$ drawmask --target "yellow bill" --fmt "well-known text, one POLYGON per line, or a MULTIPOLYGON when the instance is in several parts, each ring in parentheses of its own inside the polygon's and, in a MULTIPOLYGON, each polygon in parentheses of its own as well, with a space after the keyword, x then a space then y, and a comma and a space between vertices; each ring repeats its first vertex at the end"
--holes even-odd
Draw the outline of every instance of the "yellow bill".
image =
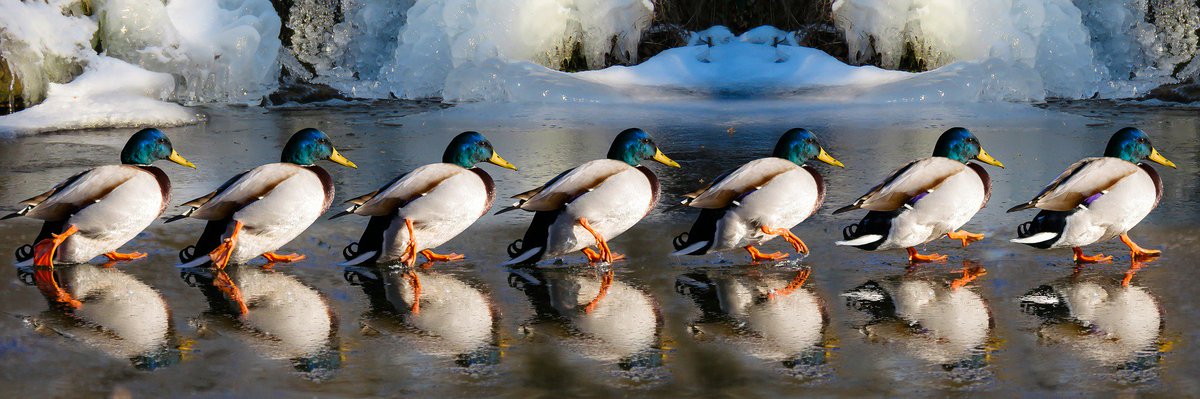
POLYGON ((1171 161, 1160 154, 1157 150, 1152 148, 1152 151, 1149 157, 1149 160, 1172 168, 1177 168, 1176 164, 1171 161))
POLYGON ((351 161, 346 158, 342 155, 334 148, 330 157, 329 158, 330 161, 341 165, 357 169, 357 166, 351 161))
POLYGON ((817 159, 828 164, 835 166, 845 168, 844 164, 833 157, 829 154, 822 148, 821 149, 817 159))
POLYGON ((656 152, 652 159, 665 165, 678 168, 682 167, 679 164, 668 157, 663 153, 662 153, 660 149, 656 148, 656 152))
POLYGON ((491 157, 486 161, 501 167, 513 170, 518 170, 518 168, 514 165, 504 159, 497 153, 493 150, 491 157))
POLYGON ((980 153, 974 158, 985 163, 1002 168, 1006 167, 1002 163, 994 158, 989 154, 982 148, 980 148, 980 153))
POLYGON ((194 164, 187 160, 179 154, 173 149, 168 159, 169 160, 183 166, 189 167, 194 169, 198 168, 194 164))

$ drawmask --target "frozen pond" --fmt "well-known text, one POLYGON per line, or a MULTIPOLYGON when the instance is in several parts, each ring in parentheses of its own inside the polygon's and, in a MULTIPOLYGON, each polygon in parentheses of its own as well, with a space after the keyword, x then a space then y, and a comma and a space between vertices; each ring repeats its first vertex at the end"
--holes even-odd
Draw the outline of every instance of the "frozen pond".
MULTIPOLYGON (((283 251, 304 253, 309 259, 267 271, 245 266, 228 270, 251 304, 245 321, 232 317, 209 272, 181 273, 175 266, 179 248, 192 243, 203 227, 200 222, 156 223, 125 247, 151 256, 109 269, 86 265, 59 268, 59 277, 86 305, 73 316, 48 309, 46 299, 10 267, 0 305, 0 385, 9 395, 98 396, 131 392, 144 395, 291 396, 545 397, 550 396, 689 396, 776 397, 798 395, 944 396, 962 390, 1000 395, 1200 392, 1200 309, 1196 308, 1200 209, 1200 118, 1194 108, 1167 108, 1097 102, 1062 103, 1041 107, 1008 104, 944 105, 809 105, 793 102, 712 101, 686 103, 590 106, 466 105, 445 109, 433 104, 389 102, 270 110, 238 107, 206 107, 207 123, 164 130, 198 171, 163 164, 174 185, 172 206, 205 194, 234 174, 276 159, 289 135, 304 127, 320 127, 359 170, 326 165, 337 185, 337 202, 368 192, 402 172, 438 160, 449 138, 465 130, 481 131, 520 172, 486 166, 502 199, 537 186, 566 168, 604 155, 613 136, 625 127, 643 127, 683 169, 649 165, 663 182, 659 208, 610 245, 629 259, 616 264, 613 286, 590 315, 580 309, 597 290, 602 275, 584 265, 582 256, 566 257, 564 266, 536 272, 503 269, 506 245, 520 237, 531 216, 518 211, 484 218, 438 251, 464 253, 468 259, 418 270, 423 292, 420 316, 411 316, 412 281, 399 271, 338 268, 343 246, 357 239, 367 220, 355 217, 319 221, 283 251), (666 211, 672 202, 724 170, 769 153, 780 133, 792 127, 808 127, 847 168, 819 166, 829 190, 822 211, 793 230, 813 251, 805 259, 748 266, 744 253, 671 259, 671 238, 688 228, 695 211, 666 211), (1080 157, 1100 155, 1110 135, 1123 126, 1141 127, 1179 170, 1157 166, 1166 190, 1160 206, 1130 234, 1144 247, 1164 249, 1164 255, 1134 275, 1128 288, 1120 287, 1129 265, 1128 251, 1116 240, 1088 248, 1117 256, 1115 262, 1074 271, 1068 250, 1044 251, 1006 242, 1033 212, 1005 214, 1080 157), (962 250, 956 241, 940 240, 923 249, 951 255, 949 262, 907 269, 901 251, 869 252, 832 245, 861 214, 830 215, 908 160, 928 156, 939 133, 953 126, 967 126, 1008 169, 989 168, 994 187, 990 202, 965 228, 989 237, 962 250), (784 288, 803 267, 812 273, 800 290, 773 302, 761 298, 768 290, 784 288), (966 268, 985 268, 987 273, 960 290, 947 287, 966 268), (1063 295, 1085 296, 1091 300, 1070 309, 1052 304, 1063 295)), ((47 134, 0 141, 0 202, 9 208, 85 168, 115 161, 132 129, 47 134)), ((0 250, 11 251, 37 234, 37 222, 20 219, 0 222, 0 250)), ((787 244, 775 239, 767 248, 782 250, 787 244)), ((509 203, 498 198, 492 212, 509 203)))

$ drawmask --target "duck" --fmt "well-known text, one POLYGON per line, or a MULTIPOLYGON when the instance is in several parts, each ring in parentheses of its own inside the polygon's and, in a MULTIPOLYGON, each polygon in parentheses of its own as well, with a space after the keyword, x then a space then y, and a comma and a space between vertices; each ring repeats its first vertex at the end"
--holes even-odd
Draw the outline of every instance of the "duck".
POLYGON ((942 277, 927 273, 911 272, 878 280, 870 280, 842 294, 848 307, 866 313, 870 320, 856 328, 872 342, 891 344, 904 352, 928 362, 944 365, 946 371, 961 367, 972 369, 986 365, 987 355, 994 348, 990 348, 991 334, 996 324, 987 300, 967 286, 987 273, 983 267, 971 261, 963 261, 962 275, 947 283, 942 277))
POLYGON ((991 178, 982 166, 969 161, 975 160, 1004 169, 1003 164, 991 156, 981 145, 979 140, 966 128, 954 127, 943 133, 937 141, 932 156, 916 160, 893 172, 883 181, 851 204, 833 211, 834 215, 859 209, 869 210, 862 220, 843 229, 844 240, 835 242, 837 245, 850 246, 870 251, 903 248, 907 250, 909 263, 945 261, 947 256, 939 254, 920 254, 914 247, 944 237, 961 241, 963 247, 985 238, 984 234, 972 233, 960 228, 988 203, 991 192, 991 178))
POLYGON ((356 165, 338 152, 329 137, 322 131, 312 128, 305 128, 292 135, 282 151, 281 162, 266 164, 234 176, 211 193, 182 204, 186 211, 169 219, 167 223, 186 218, 200 219, 208 221, 204 231, 195 245, 187 247, 180 252, 181 268, 195 267, 210 262, 214 268, 224 268, 229 262, 242 263, 261 256, 271 263, 300 261, 305 255, 295 254, 280 255, 273 252, 292 240, 305 230, 330 207, 335 193, 332 179, 328 172, 315 163, 319 160, 327 160, 357 170, 356 165))
POLYGON ((169 138, 159 129, 145 128, 132 135, 121 150, 120 164, 101 166, 73 175, 42 194, 22 201, 23 208, 2 218, 7 219, 25 217, 44 221, 40 231, 32 244, 23 246, 16 251, 17 267, 33 265, 51 267, 56 262, 62 264, 84 263, 102 255, 110 261, 127 261, 145 257, 146 253, 136 252, 121 253, 116 251, 141 232, 165 211, 171 195, 171 181, 164 171, 152 165, 156 160, 166 160, 195 169, 194 165, 175 150, 169 138))
POLYGON ((688 232, 678 235, 673 242, 676 251, 672 255, 698 255, 741 248, 748 252, 752 261, 776 260, 785 259, 789 255, 777 252, 766 255, 755 247, 777 237, 783 237, 798 253, 807 255, 809 250, 806 244, 789 230, 817 212, 824 200, 825 188, 821 174, 805 162, 816 159, 831 165, 844 168, 843 164, 824 150, 813 133, 803 128, 795 128, 787 131, 778 140, 771 157, 759 158, 718 176, 708 185, 685 195, 682 205, 701 209, 701 213, 688 232))
POLYGON ((94 348, 114 359, 127 359, 139 370, 152 370, 176 364, 183 360, 181 350, 189 346, 187 340, 177 337, 171 323, 171 310, 163 296, 153 287, 118 268, 84 263, 71 265, 61 265, 51 270, 44 268, 17 268, 22 280, 36 285, 47 298, 50 310, 28 319, 28 324, 38 330, 62 337, 82 346, 94 348), (76 298, 80 305, 65 308, 57 290, 45 291, 44 279, 51 274, 62 279, 68 298, 76 298))
POLYGON ((652 210, 659 196, 659 182, 654 173, 640 162, 650 159, 674 168, 681 167, 661 151, 647 132, 638 128, 630 128, 619 133, 612 143, 606 159, 593 160, 561 173, 542 186, 514 196, 519 202, 501 210, 497 214, 519 209, 535 213, 533 220, 522 238, 515 241, 507 247, 510 258, 504 265, 532 264, 546 257, 556 257, 582 250, 590 263, 602 262, 611 263, 624 257, 612 252, 607 242, 629 229, 652 210), (587 247, 594 244, 599 250, 595 251, 587 247))
POLYGON ((1156 208, 1163 196, 1163 185, 1156 170, 1144 161, 1149 161, 1173 168, 1178 167, 1154 148, 1148 135, 1137 128, 1127 127, 1119 130, 1111 137, 1102 157, 1089 157, 1074 163, 1030 200, 1007 210, 1013 212, 1036 208, 1042 210, 1030 221, 1018 226, 1018 237, 1010 241, 1043 249, 1072 248, 1074 261, 1078 264, 1110 262, 1113 258, 1102 254, 1086 255, 1081 247, 1118 237, 1129 249, 1134 261, 1160 256, 1162 251, 1143 248, 1130 239, 1128 232, 1156 208))
POLYGON ((1036 330, 1039 343, 1066 346, 1084 357, 1108 366, 1137 370, 1156 367, 1165 343, 1160 344, 1164 325, 1162 306, 1152 293, 1145 288, 1108 278, 1077 273, 1033 288, 1020 298, 1020 307, 1024 313, 1038 317, 1042 323, 1036 330))
POLYGON ((347 201, 352 206, 330 219, 352 214, 371 217, 367 227, 358 242, 350 244, 342 251, 347 260, 342 266, 360 265, 370 263, 399 261, 411 266, 416 262, 418 252, 430 262, 464 259, 463 255, 453 253, 444 255, 434 253, 433 249, 459 235, 490 209, 495 197, 495 186, 489 174, 476 165, 484 161, 508 169, 518 169, 498 154, 490 143, 481 133, 470 131, 454 136, 443 154, 442 162, 421 166, 396 178, 377 190, 347 201))
POLYGON ((213 331, 220 335, 234 337, 265 358, 290 361, 295 369, 304 372, 329 371, 340 367, 342 353, 338 350, 336 340, 338 323, 332 307, 321 293, 292 276, 271 268, 237 264, 224 268, 195 267, 181 270, 180 276, 186 284, 199 289, 206 299, 209 309, 191 319, 198 331, 213 331))

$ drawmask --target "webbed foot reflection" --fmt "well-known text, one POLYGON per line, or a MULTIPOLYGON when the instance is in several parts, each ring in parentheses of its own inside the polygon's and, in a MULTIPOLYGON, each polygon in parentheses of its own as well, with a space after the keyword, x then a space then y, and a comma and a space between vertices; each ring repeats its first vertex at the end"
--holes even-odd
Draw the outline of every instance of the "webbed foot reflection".
POLYGON ((691 330, 699 340, 715 334, 732 339, 756 358, 780 362, 789 369, 804 370, 806 374, 820 374, 818 368, 825 364, 830 354, 833 340, 825 335, 829 320, 823 302, 814 291, 804 286, 812 272, 807 268, 785 275, 758 270, 720 268, 708 271, 686 273, 676 278, 675 288, 677 292, 691 298, 702 311, 701 317, 691 322, 691 330))
POLYGON ((54 287, 69 298, 79 298, 77 306, 63 307, 63 303, 56 295, 46 295, 50 310, 25 319, 35 330, 59 337, 64 337, 97 349, 115 358, 129 359, 137 369, 150 370, 175 364, 182 360, 184 343, 176 336, 172 327, 168 305, 158 291, 134 277, 118 269, 86 264, 58 266, 52 269, 39 266, 18 269, 19 280, 29 285, 36 285, 46 294, 42 287, 47 279, 55 282, 54 287))
POLYGON ((409 347, 431 356, 452 357, 459 366, 496 365, 502 359, 496 327, 497 317, 493 303, 482 290, 452 274, 423 268, 384 268, 351 266, 345 268, 343 276, 349 283, 360 287, 370 300, 371 309, 359 319, 364 328, 412 343, 409 347))
POLYGON ((189 285, 200 289, 207 299, 210 309, 193 321, 199 325, 198 330, 236 338, 268 358, 290 360, 294 368, 304 373, 321 373, 340 368, 341 356, 334 341, 336 325, 330 308, 319 292, 291 276, 266 268, 244 265, 230 265, 222 269, 204 267, 181 269, 181 277, 189 285))
POLYGON ((1047 345, 1065 345, 1082 356, 1099 364, 1121 372, 1132 373, 1132 378, 1139 378, 1137 373, 1150 372, 1157 368, 1164 350, 1169 344, 1161 341, 1160 337, 1164 324, 1160 307, 1155 297, 1143 287, 1132 285, 1132 273, 1144 266, 1144 262, 1134 261, 1133 265, 1121 280, 1090 273, 1077 273, 1033 288, 1020 298, 1021 310, 1042 320, 1036 332, 1040 342, 1047 345))
POLYGON ((842 294, 850 308, 865 312, 870 318, 858 328, 870 342, 898 344, 908 354, 931 363, 942 365, 943 369, 950 371, 960 369, 971 370, 986 367, 993 347, 989 344, 994 323, 986 300, 973 290, 962 288, 987 273, 982 267, 970 261, 964 261, 960 276, 948 281, 943 268, 931 268, 912 270, 904 274, 866 282, 842 294))
POLYGON ((588 358, 608 362, 615 362, 624 370, 657 368, 662 365, 661 320, 655 301, 646 293, 616 278, 612 270, 603 270, 596 274, 595 269, 578 270, 522 268, 512 270, 508 280, 510 285, 526 294, 535 313, 532 319, 524 323, 523 330, 530 334, 543 334, 561 337, 579 353, 588 358))

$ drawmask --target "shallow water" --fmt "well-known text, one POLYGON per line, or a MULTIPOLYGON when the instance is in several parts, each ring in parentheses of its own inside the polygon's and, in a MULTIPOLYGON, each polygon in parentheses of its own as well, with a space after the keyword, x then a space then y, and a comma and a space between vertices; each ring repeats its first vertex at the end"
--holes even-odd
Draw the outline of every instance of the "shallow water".
MULTIPOLYGON (((468 259, 416 271, 422 290, 419 315, 412 315, 413 279, 403 271, 337 268, 343 246, 357 238, 366 221, 355 216, 319 222, 282 251, 305 253, 309 259, 263 272, 255 267, 232 268, 224 275, 175 268, 178 248, 194 242, 202 222, 157 223, 125 247, 151 256, 109 269, 92 266, 61 267, 58 278, 85 303, 73 316, 49 308, 27 274, 11 271, 0 302, 0 388, 14 395, 200 394, 204 396, 527 396, 696 395, 759 397, 800 394, 892 396, 968 392, 1019 394, 1131 392, 1200 394, 1195 271, 1200 159, 1196 110, 1090 102, 1031 107, 1010 104, 949 107, 722 101, 640 106, 556 106, 468 105, 427 113, 435 105, 390 103, 285 109, 211 108, 203 125, 165 129, 178 150, 201 169, 160 165, 173 179, 175 204, 203 195, 235 173, 274 160, 290 133, 309 125, 324 130, 360 170, 324 165, 335 177, 339 201, 370 191, 399 173, 438 159, 449 137, 466 129, 483 132, 520 173, 486 166, 503 198, 536 186, 566 168, 603 155, 614 133, 632 125, 645 128, 683 169, 654 166, 665 193, 657 210, 611 245, 630 258, 613 266, 613 285, 590 314, 581 310, 595 295, 605 272, 583 267, 581 255, 539 272, 500 268, 508 243, 519 237, 531 216, 518 212, 486 217, 438 251, 465 253, 468 259), (767 153, 783 130, 801 125, 814 131, 847 169, 818 166, 829 188, 823 210, 793 230, 811 247, 812 256, 749 266, 742 252, 678 260, 668 257, 671 238, 686 229, 695 212, 665 210, 681 194, 720 172, 767 153), (1130 288, 1119 286, 1130 264, 1125 247, 1116 240, 1088 248, 1116 255, 1116 262, 1075 271, 1068 250, 1044 251, 1006 242, 1033 212, 1006 214, 1004 210, 1027 199, 1074 160, 1100 153, 1110 134, 1125 125, 1142 127, 1179 170, 1157 167, 1167 188, 1160 207, 1131 233, 1136 241, 1166 254, 1132 276, 1130 288), (987 168, 995 184, 990 204, 964 228, 990 236, 966 249, 947 239, 923 248, 951 255, 948 263, 906 268, 901 251, 869 252, 833 246, 842 228, 862 215, 830 215, 896 167, 929 153, 940 132, 955 125, 968 126, 1008 169, 987 168), (250 305, 247 318, 238 320, 214 282, 227 278, 239 287, 250 305), (808 268, 812 274, 800 289, 770 301, 764 298, 808 268), (965 270, 987 272, 959 290, 948 286, 965 270), (1070 309, 1046 305, 1059 294, 1090 304, 1070 309)), ((50 134, 4 141, 0 148, 0 203, 14 204, 89 166, 115 161, 130 129, 50 134)), ((37 222, 17 219, 0 223, 0 249, 11 251, 37 234, 37 222)), ((771 242, 767 249, 785 250, 784 242, 771 242)))

